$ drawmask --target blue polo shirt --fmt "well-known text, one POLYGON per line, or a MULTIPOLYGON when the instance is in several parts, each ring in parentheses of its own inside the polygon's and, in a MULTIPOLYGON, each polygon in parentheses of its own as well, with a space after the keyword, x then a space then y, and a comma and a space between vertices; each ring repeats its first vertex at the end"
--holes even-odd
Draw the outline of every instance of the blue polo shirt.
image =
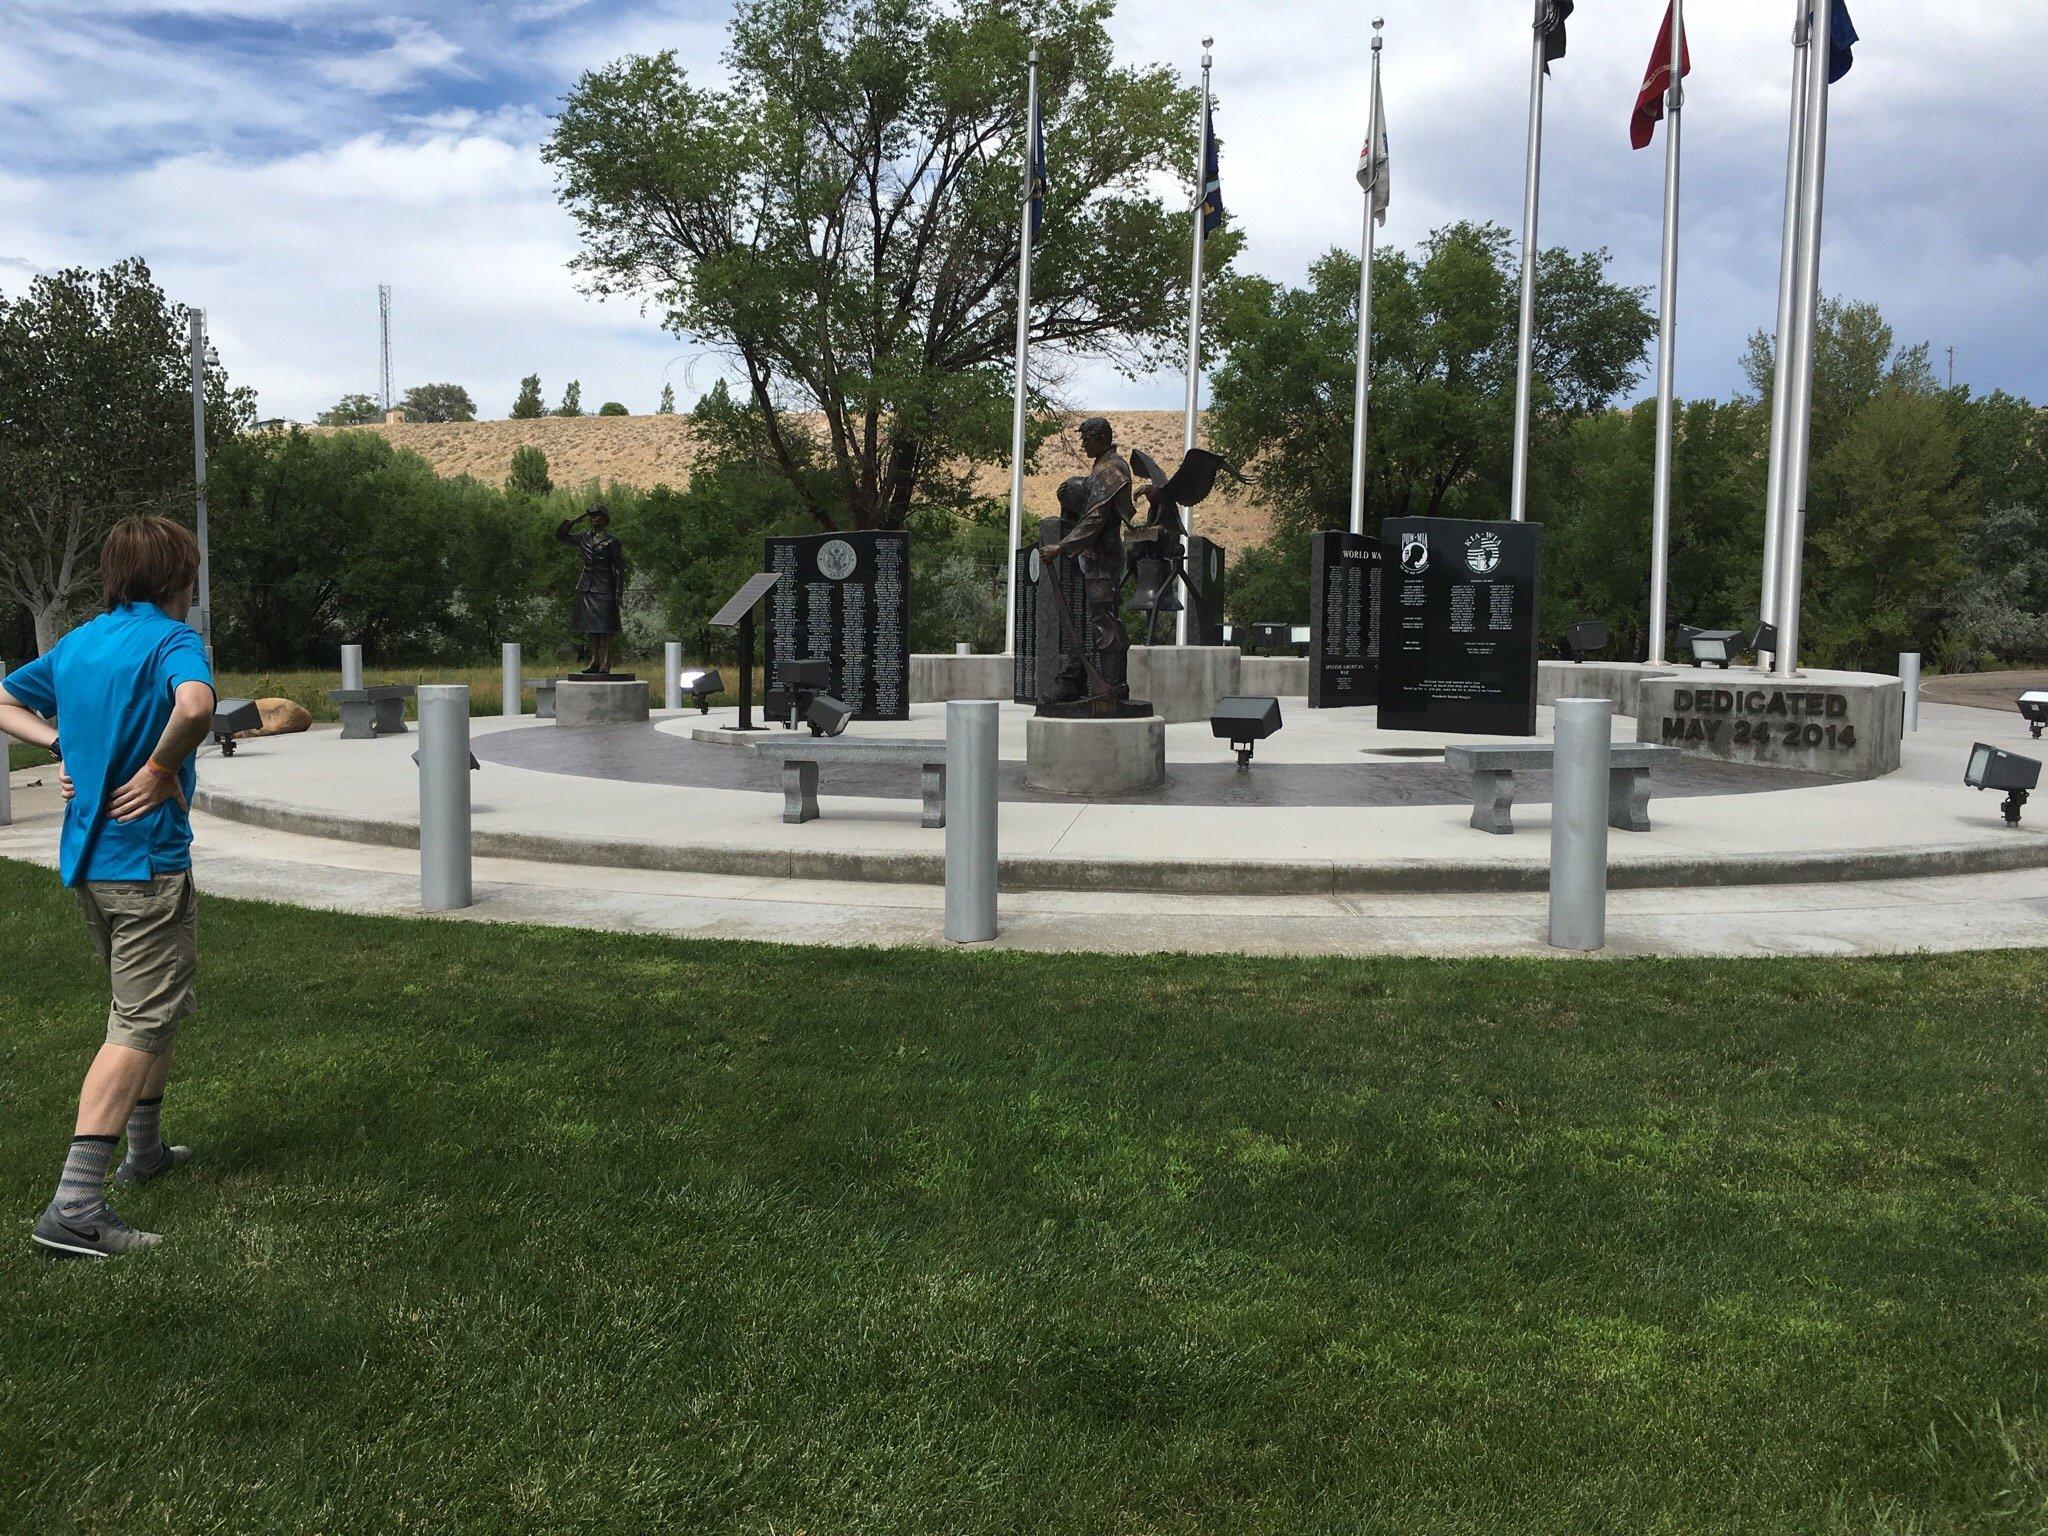
MULTIPOLYGON (((66 767, 77 792, 65 811, 59 866, 63 883, 145 880, 157 874, 190 869, 191 830, 187 812, 174 798, 125 825, 111 820, 105 809, 115 793, 142 769, 170 720, 176 688, 186 682, 214 683, 199 632, 149 603, 127 603, 69 632, 40 657, 0 679, 0 685, 15 701, 56 720, 66 767)), ((196 788, 196 772, 189 756, 178 773, 187 806, 196 788)))

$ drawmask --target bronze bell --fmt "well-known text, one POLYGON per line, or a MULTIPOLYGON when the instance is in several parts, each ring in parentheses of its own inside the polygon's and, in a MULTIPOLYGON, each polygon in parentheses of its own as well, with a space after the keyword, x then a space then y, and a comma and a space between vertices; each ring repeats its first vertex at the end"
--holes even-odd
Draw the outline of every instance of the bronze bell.
POLYGON ((1131 601, 1133 607, 1142 612, 1152 611, 1156 599, 1158 611, 1164 613, 1177 613, 1183 608, 1178 581, 1174 581, 1172 567, 1167 560, 1153 556, 1140 556, 1135 563, 1135 588, 1131 601))

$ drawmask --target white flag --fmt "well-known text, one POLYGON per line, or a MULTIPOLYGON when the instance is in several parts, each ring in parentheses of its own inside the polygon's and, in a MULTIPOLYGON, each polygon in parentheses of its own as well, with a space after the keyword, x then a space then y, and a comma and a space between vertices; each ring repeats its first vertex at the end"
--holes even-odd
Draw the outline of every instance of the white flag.
POLYGON ((1387 132, 1383 97, 1375 102, 1375 118, 1370 135, 1361 152, 1356 176, 1362 191, 1368 192, 1372 199, 1372 211, 1377 222, 1383 225, 1386 220, 1390 196, 1390 174, 1387 132))

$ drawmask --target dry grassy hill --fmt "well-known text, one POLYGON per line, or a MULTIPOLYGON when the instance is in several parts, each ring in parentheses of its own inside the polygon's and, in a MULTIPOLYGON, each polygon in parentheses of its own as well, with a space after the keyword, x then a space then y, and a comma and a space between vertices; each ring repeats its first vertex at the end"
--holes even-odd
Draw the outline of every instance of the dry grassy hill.
MULTIPOLYGON (((690 477, 691 435, 687 417, 654 415, 383 425, 352 429, 381 433, 396 446, 418 454, 444 476, 466 475, 495 485, 505 480, 514 450, 530 444, 545 452, 554 482, 571 487, 594 480, 682 487, 690 477)), ((1221 541, 1233 554, 1265 540, 1272 518, 1252 492, 1233 495, 1222 489, 1195 515, 1196 530, 1221 541)), ((1177 411, 1109 412, 1121 448, 1142 448, 1170 471, 1178 460, 1183 420, 1177 411)), ((1043 516, 1055 515, 1057 485, 1068 476, 1085 471, 1087 464, 1071 429, 1041 450, 1036 473, 1027 478, 1027 512, 1043 516)), ((979 489, 990 496, 1007 497, 1007 465, 981 465, 977 477, 979 489)))

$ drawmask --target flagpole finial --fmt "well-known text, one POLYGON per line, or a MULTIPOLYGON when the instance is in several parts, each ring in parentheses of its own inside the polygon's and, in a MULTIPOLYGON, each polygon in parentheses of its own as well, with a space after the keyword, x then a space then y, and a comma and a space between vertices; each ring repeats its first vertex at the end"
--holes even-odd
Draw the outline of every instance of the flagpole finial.
POLYGON ((1383 43, 1382 32, 1385 24, 1383 18, 1375 18, 1372 23, 1373 32, 1372 49, 1376 53, 1381 50, 1383 43))
POLYGON ((1041 50, 1035 41, 1029 52, 1029 63, 1035 66, 1041 62, 1041 50))

